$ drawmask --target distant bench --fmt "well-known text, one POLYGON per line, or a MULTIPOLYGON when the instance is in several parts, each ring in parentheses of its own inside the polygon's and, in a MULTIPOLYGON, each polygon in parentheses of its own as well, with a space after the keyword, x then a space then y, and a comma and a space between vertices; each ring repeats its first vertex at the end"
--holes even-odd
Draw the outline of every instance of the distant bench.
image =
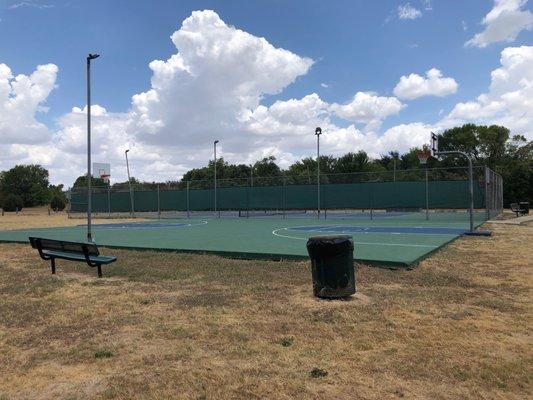
POLYGON ((521 202, 519 203, 511 203, 510 206, 511 210, 516 213, 517 218, 521 215, 529 214, 529 203, 525 202, 521 202))
POLYGON ((98 248, 95 244, 87 243, 81 243, 33 237, 28 237, 33 248, 37 249, 41 258, 45 260, 51 260, 52 275, 56 270, 55 259, 61 259, 73 261, 86 262, 88 266, 97 268, 99 278, 103 277, 101 266, 115 262, 117 259, 116 257, 100 255, 98 248))

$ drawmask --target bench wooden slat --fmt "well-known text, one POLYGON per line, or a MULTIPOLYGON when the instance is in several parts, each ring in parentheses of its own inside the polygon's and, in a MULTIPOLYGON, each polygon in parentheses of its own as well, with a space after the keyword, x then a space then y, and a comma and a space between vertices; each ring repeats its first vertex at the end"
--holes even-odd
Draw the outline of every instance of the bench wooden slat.
MULTIPOLYGON (((66 252, 47 250, 43 250, 43 253, 47 255, 53 256, 57 258, 67 259, 77 261, 86 261, 84 254, 78 254, 70 252, 66 252)), ((112 262, 116 261, 117 257, 98 255, 100 256, 90 256, 90 260, 93 262, 103 264, 108 264, 112 262)))

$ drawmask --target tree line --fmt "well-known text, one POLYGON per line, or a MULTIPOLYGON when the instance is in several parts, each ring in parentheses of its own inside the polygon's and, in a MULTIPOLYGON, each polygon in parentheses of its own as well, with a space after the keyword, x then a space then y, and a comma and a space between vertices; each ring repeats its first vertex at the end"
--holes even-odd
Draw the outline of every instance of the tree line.
POLYGON ((44 205, 50 205, 53 210, 64 210, 67 200, 63 189, 65 185, 51 185, 49 182, 49 173, 46 169, 39 165, 18 165, 7 171, 0 172, 0 207, 5 211, 15 211, 20 210, 25 207, 32 207, 44 205))
MULTIPOLYGON (((459 150, 468 154, 473 160, 475 166, 487 166, 502 175, 504 183, 504 205, 517 201, 533 201, 533 142, 520 135, 510 136, 510 132, 507 128, 495 125, 489 126, 468 124, 445 131, 439 135, 439 151, 459 150)), ((403 154, 393 151, 372 160, 365 151, 352 152, 336 157, 325 155, 320 157, 321 183, 333 183, 362 182, 386 180, 404 180, 419 179, 421 166, 417 155, 423 149, 413 148, 403 154), (357 177, 344 175, 358 173, 357 177)), ((222 158, 217 159, 217 177, 220 186, 245 185, 264 186, 277 185, 282 183, 295 184, 316 184, 317 162, 316 157, 308 157, 294 163, 285 169, 280 168, 274 157, 266 157, 250 165, 229 163, 222 158)), ((57 205, 65 200, 62 185, 55 186, 49 184, 47 170, 37 165, 19 165, 6 172, 0 172, 0 206, 7 210, 14 204, 19 208, 47 204, 52 201, 57 205)), ((179 181, 153 182, 141 182, 132 176, 131 183, 135 186, 141 185, 146 189, 154 189, 158 186, 202 188, 212 187, 214 175, 214 162, 212 159, 206 166, 189 170, 179 181)), ((466 161, 460 157, 445 157, 440 160, 434 159, 428 160, 428 168, 443 167, 438 179, 448 179, 467 178, 463 171, 454 172, 454 167, 465 167, 466 161)), ((76 179, 72 186, 76 190, 87 186, 86 176, 82 175, 76 179)), ((100 178, 92 178, 92 186, 96 188, 106 188, 110 185, 100 178)), ((113 183, 110 187, 114 190, 128 190, 129 181, 113 183)))

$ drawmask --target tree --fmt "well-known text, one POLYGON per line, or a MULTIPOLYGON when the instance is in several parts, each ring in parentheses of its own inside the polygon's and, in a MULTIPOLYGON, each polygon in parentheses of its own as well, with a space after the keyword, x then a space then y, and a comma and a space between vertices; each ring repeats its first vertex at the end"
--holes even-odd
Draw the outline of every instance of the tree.
POLYGON ((23 201, 21 197, 17 195, 13 194, 9 194, 3 199, 3 203, 1 205, 4 211, 11 212, 16 211, 20 211, 23 207, 23 201))
POLYGON ((6 196, 10 194, 18 196, 22 201, 24 207, 31 207, 48 203, 50 197, 50 193, 48 189, 49 181, 49 175, 47 170, 38 165, 18 165, 2 174, 0 191, 6 196))
MULTIPOLYGON (((87 175, 83 175, 78 177, 75 181, 73 185, 73 188, 86 188, 87 186, 87 175)), ((101 178, 96 178, 92 177, 91 180, 91 186, 94 187, 107 187, 109 184, 101 178)))
POLYGON ((276 159, 274 156, 264 157, 262 160, 256 162, 253 166, 253 170, 256 175, 261 177, 280 176, 283 174, 279 166, 275 163, 276 159))

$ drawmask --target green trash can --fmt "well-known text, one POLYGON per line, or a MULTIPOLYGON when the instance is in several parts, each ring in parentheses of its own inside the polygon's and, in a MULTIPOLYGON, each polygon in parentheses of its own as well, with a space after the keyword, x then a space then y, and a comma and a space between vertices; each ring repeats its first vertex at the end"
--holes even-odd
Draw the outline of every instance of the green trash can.
POLYGON ((313 294, 317 297, 330 299, 347 297, 356 293, 354 265, 353 259, 354 245, 352 237, 344 235, 338 236, 319 236, 309 238, 307 242, 307 248, 312 264, 313 294))

